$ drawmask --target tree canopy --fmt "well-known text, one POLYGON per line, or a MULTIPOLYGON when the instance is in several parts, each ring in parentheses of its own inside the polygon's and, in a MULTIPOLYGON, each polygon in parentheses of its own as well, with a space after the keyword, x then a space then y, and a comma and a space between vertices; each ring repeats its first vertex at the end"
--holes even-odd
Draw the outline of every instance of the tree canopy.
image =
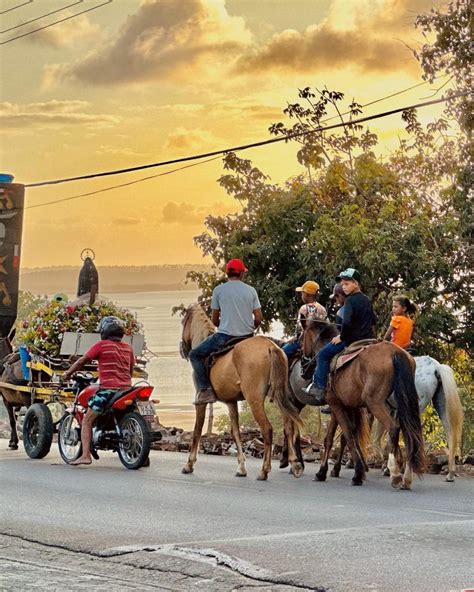
MULTIPOLYGON (((322 287, 320 302, 326 304, 338 273, 346 267, 356 267, 362 275, 364 289, 374 302, 381 334, 389 323, 392 295, 404 292, 418 304, 418 352, 436 354, 436 348, 457 347, 468 349, 472 347, 471 269, 472 265, 471 229, 472 211, 468 198, 472 180, 472 171, 465 158, 471 126, 465 99, 448 104, 446 116, 425 126, 420 125, 415 110, 403 112, 404 133, 395 151, 381 158, 377 136, 367 127, 351 123, 363 110, 355 100, 345 107, 344 93, 326 89, 318 91, 307 87, 298 91, 298 102, 289 104, 283 112, 287 119, 269 126, 274 136, 308 132, 291 140, 299 143, 297 157, 303 172, 282 186, 273 185, 267 176, 249 161, 229 153, 224 160, 225 173, 218 181, 239 203, 242 209, 234 215, 210 216, 206 219, 207 231, 194 239, 204 254, 213 257, 214 268, 212 272, 191 274, 202 290, 202 302, 207 303, 213 287, 222 280, 224 263, 228 258, 241 257, 249 268, 248 280, 257 290, 261 299, 266 327, 278 318, 290 333, 298 306, 294 289, 308 279, 315 279, 322 287), (321 131, 325 118, 334 114, 345 124, 338 131, 321 131)), ((435 41, 427 41, 417 53, 425 78, 431 81, 439 74, 450 74, 452 81, 450 93, 466 87, 465 72, 469 41, 466 31, 469 5, 463 0, 450 4, 446 14, 436 11, 418 17, 416 25, 427 35, 435 31, 435 41)))

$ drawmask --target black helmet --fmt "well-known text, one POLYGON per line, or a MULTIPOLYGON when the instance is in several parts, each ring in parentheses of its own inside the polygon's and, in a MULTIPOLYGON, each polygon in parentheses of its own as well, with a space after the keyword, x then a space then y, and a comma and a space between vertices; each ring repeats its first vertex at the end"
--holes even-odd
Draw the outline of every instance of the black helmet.
POLYGON ((123 321, 119 318, 115 316, 106 316, 101 319, 98 326, 98 331, 101 335, 101 339, 105 339, 116 338, 120 339, 124 336, 125 332, 125 326, 123 321))

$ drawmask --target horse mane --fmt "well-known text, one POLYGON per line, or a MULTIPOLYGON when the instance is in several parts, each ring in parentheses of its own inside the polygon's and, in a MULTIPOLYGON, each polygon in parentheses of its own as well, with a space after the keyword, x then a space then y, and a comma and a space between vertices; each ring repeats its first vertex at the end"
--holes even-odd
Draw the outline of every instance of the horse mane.
POLYGON ((198 342, 202 341, 215 331, 215 328, 213 324, 206 314, 199 302, 191 305, 186 309, 186 313, 183 322, 183 327, 186 322, 191 322, 190 331, 193 342, 198 342))

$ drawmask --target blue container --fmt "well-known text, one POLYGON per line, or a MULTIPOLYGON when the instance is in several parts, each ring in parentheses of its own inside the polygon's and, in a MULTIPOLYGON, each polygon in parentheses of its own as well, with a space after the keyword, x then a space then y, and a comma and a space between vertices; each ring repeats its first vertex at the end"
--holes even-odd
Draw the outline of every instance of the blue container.
POLYGON ((14 176, 10 174, 6 173, 0 173, 0 183, 12 183, 14 176))
POLYGON ((19 353, 21 362, 21 366, 23 375, 23 378, 28 381, 30 378, 30 370, 27 365, 27 364, 31 359, 30 355, 25 345, 20 345, 19 349, 19 353))

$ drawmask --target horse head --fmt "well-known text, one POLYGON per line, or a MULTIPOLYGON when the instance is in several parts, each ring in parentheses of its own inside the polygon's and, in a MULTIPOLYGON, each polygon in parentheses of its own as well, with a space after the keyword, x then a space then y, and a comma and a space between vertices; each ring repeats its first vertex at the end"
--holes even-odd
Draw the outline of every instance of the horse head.
POLYGON ((312 320, 306 320, 305 325, 301 339, 303 357, 312 359, 319 351, 326 344, 334 337, 338 334, 337 328, 332 324, 326 321, 312 320))
POLYGON ((182 334, 180 344, 180 353, 182 358, 187 360, 191 350, 215 331, 214 326, 206 315, 200 304, 193 304, 183 311, 182 328, 182 334))

